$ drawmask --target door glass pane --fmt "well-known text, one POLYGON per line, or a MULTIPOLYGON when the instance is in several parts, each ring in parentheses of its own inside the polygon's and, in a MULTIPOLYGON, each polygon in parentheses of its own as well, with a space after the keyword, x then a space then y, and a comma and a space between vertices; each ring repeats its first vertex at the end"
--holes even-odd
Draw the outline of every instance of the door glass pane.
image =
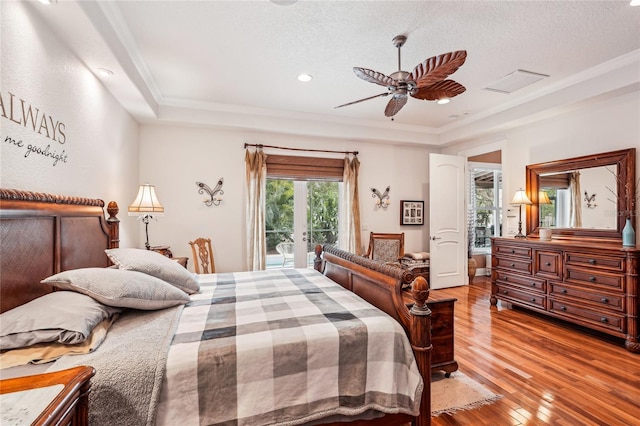
MULTIPOLYGON (((307 252, 313 254, 316 244, 337 244, 338 240, 338 225, 339 209, 338 204, 339 182, 311 181, 307 183, 307 237, 307 252)), ((311 256, 311 266, 313 261, 313 256, 311 256)))
POLYGON ((267 269, 284 267, 285 266, 292 267, 293 261, 293 256, 288 257, 287 254, 293 241, 294 211, 294 198, 293 181, 287 180, 267 179, 266 186, 265 215, 266 242, 267 250, 267 269))

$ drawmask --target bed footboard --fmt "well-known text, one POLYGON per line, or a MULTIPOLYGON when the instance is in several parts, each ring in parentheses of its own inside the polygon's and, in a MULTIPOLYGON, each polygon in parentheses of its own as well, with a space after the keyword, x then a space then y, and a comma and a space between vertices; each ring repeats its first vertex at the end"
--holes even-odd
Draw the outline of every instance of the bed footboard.
POLYGON ((429 295, 429 287, 427 281, 421 276, 414 280, 410 272, 398 267, 371 260, 339 249, 333 246, 326 245, 322 246, 318 245, 315 250, 314 268, 345 288, 353 292, 397 320, 403 327, 411 343, 416 361, 424 382, 424 389, 421 402, 420 415, 414 423, 420 426, 430 425, 431 413, 431 355, 432 351, 431 338, 431 312, 426 303, 429 295), (412 295, 416 303, 409 309, 404 302, 402 295, 402 286, 408 282, 412 282, 412 295))

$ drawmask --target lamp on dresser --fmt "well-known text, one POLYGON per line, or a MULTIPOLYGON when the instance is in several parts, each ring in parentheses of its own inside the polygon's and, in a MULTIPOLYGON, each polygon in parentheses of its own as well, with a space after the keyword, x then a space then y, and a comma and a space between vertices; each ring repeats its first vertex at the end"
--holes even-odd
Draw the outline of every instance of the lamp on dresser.
POLYGON ((519 209, 518 216, 518 232, 515 236, 515 238, 523 238, 527 237, 522 233, 522 220, 521 211, 522 205, 530 205, 533 203, 529 199, 524 190, 520 189, 515 193, 510 204, 514 205, 518 205, 519 209))
POLYGON ((162 216, 164 213, 164 208, 160 203, 156 195, 155 186, 145 183, 146 184, 140 185, 138 193, 135 199, 128 208, 128 214, 131 216, 139 216, 139 217, 145 225, 145 231, 146 239, 145 246, 148 251, 151 247, 149 243, 148 228, 149 221, 155 216, 162 216))

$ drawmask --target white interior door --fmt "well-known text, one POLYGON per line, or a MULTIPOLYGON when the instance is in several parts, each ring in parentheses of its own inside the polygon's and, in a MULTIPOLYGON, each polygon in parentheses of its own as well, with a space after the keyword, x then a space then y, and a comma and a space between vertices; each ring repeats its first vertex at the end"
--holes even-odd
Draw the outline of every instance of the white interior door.
POLYGON ((294 181, 294 260, 294 268, 307 268, 307 243, 308 239, 307 230, 307 186, 305 181, 294 181))
POLYGON ((430 200, 429 204, 430 212, 430 287, 434 289, 444 288, 468 284, 467 269, 468 265, 466 241, 467 235, 465 196, 465 173, 466 159, 462 157, 439 154, 430 154, 430 200))

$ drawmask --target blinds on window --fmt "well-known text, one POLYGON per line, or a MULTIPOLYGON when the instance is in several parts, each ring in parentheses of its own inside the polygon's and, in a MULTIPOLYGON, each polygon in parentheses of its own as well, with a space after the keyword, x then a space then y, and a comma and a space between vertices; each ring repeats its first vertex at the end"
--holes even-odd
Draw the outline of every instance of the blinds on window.
POLYGON ((267 177, 271 179, 289 179, 301 181, 319 180, 328 181, 343 181, 344 159, 338 159, 294 156, 278 155, 267 155, 267 177))

